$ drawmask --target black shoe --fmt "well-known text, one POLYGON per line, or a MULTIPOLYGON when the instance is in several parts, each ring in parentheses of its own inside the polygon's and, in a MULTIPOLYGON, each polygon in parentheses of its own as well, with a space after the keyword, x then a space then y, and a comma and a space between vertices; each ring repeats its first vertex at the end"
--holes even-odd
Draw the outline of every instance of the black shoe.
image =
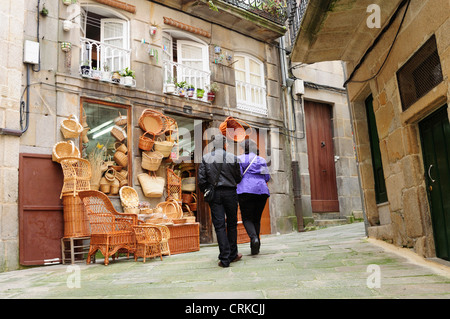
POLYGON ((223 261, 219 261, 218 266, 224 268, 230 267, 228 266, 230 265, 226 265, 221 262, 223 261))
POLYGON ((251 249, 251 254, 253 255, 257 255, 259 253, 260 247, 260 242, 258 238, 253 238, 251 241, 250 245, 251 249))

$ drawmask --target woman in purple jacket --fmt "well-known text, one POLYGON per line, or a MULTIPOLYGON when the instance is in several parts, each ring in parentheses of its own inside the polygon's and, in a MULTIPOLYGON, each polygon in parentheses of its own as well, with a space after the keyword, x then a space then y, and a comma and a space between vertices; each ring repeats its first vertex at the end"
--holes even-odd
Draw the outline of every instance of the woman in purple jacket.
POLYGON ((241 182, 237 185, 237 191, 242 218, 244 226, 251 240, 250 244, 251 250, 251 254, 255 255, 259 253, 260 245, 260 237, 259 239, 261 218, 266 202, 270 194, 267 183, 270 179, 267 164, 264 158, 258 156, 259 152, 256 143, 249 139, 247 139, 240 144, 244 150, 244 154, 239 156, 242 178, 241 182))

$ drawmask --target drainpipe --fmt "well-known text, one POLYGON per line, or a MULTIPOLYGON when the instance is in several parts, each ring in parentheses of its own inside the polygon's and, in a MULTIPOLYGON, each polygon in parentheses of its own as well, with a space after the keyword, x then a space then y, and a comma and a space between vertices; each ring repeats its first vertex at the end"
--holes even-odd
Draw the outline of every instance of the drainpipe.
MULTIPOLYGON (((301 192, 301 185, 299 171, 299 165, 298 161, 294 160, 291 162, 292 178, 294 198, 294 205, 295 213, 297 220, 297 228, 299 232, 303 232, 304 228, 302 207, 301 192)), ((287 110, 287 105, 289 103, 291 96, 291 88, 287 84, 286 80, 287 76, 286 60, 285 53, 284 36, 280 38, 280 42, 279 51, 281 68, 282 86, 284 89, 285 96, 281 99, 283 108, 284 120, 285 124, 288 129, 288 132, 291 132, 291 121, 290 116, 286 116, 287 110)), ((291 136, 290 134, 285 134, 289 139, 291 147, 291 158, 297 159, 297 143, 296 138, 291 136)), ((295 118, 295 110, 292 106, 292 110, 294 114, 294 124, 296 127, 295 118)))
MULTIPOLYGON (((357 150, 355 149, 358 178, 360 194, 361 204, 363 215, 365 227, 365 233, 367 237, 368 235, 368 229, 369 225, 365 210, 365 206, 364 193, 362 189, 361 177, 360 173, 359 164, 359 158, 357 150)), ((353 134, 352 133, 353 144, 356 145, 355 138, 353 122, 353 114, 351 105, 348 92, 347 73, 345 62, 341 61, 344 75, 345 83, 344 81, 344 86, 346 90, 347 101, 350 117, 350 122, 353 134)))

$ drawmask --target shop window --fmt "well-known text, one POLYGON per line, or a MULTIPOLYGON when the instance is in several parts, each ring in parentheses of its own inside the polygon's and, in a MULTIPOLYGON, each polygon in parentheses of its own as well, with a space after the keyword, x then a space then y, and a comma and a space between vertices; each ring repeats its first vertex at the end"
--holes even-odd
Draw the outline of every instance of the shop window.
MULTIPOLYGON (((194 37, 181 32, 173 32, 164 32, 162 37, 163 51, 163 66, 164 92, 169 93, 173 92, 167 88, 170 86, 183 84, 186 86, 192 86, 194 90, 201 89, 205 90, 210 82, 209 57, 207 44, 199 40, 194 37)), ((202 97, 195 95, 191 97, 206 100, 206 95, 202 97)), ((173 93, 178 94, 181 92, 174 92, 173 93)))
MULTIPOLYGON (((100 186, 100 179, 107 173, 106 168, 110 169, 109 172, 114 174, 119 170, 123 178, 119 175, 118 182, 125 180, 127 183, 130 178, 128 173, 131 154, 131 148, 129 142, 130 136, 128 126, 129 110, 126 106, 89 100, 85 100, 82 104, 82 108, 81 113, 83 118, 82 121, 87 128, 82 135, 82 157, 89 160, 91 164, 92 175, 91 184, 100 186)), ((106 192, 113 196, 118 194, 106 192)), ((125 183, 126 182, 122 182, 122 187, 125 183)))
POLYGON ((267 115, 266 96, 266 88, 264 82, 264 64, 260 61, 252 56, 241 54, 235 54, 235 72, 236 88, 237 108, 250 112, 260 114, 267 115))
POLYGON ((131 54, 129 36, 129 22, 118 15, 115 11, 96 6, 81 7, 81 37, 80 72, 82 76, 111 81, 111 73, 115 71, 123 71, 130 66, 130 56, 131 54))

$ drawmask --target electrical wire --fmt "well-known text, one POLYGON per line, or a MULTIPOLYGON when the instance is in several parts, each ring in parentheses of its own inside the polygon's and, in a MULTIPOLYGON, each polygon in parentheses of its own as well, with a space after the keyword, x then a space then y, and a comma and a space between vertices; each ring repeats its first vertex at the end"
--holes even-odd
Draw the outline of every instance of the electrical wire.
POLYGON ((364 83, 369 81, 377 77, 380 73, 384 67, 390 55, 398 36, 401 29, 407 13, 411 0, 406 0, 399 6, 399 8, 386 26, 382 31, 378 38, 376 39, 372 45, 366 52, 359 63, 354 69, 347 80, 344 82, 344 86, 351 82, 352 83, 364 83), (403 14, 403 16, 398 28, 395 36, 387 54, 382 64, 379 69, 374 75, 367 79, 363 80, 352 80, 353 76, 355 75, 357 70, 360 68, 368 54, 372 51, 382 36, 390 27, 394 21, 400 8, 403 7, 406 1, 407 1, 407 5, 403 14))

